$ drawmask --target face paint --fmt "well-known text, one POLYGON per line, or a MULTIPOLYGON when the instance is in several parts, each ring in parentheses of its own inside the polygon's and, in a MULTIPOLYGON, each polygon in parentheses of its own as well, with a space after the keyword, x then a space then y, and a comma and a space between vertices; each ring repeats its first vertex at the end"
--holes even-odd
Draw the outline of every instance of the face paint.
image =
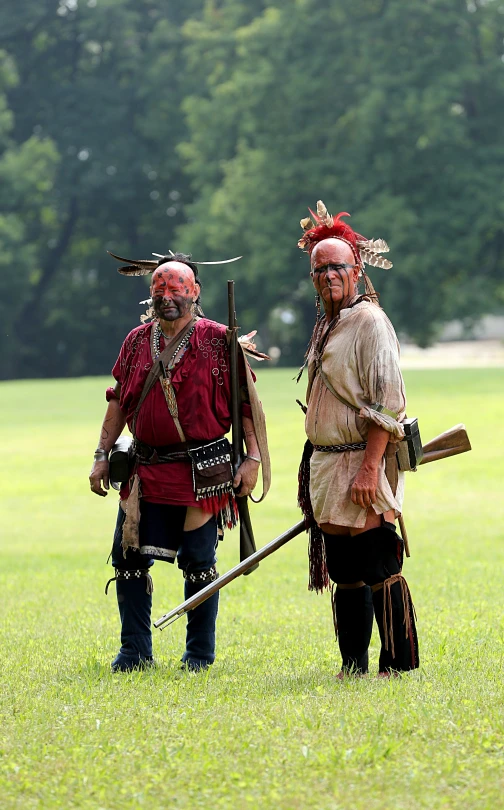
POLYGON ((341 264, 337 265, 326 265, 313 272, 313 282, 316 289, 323 301, 330 301, 335 302, 344 300, 350 297, 355 292, 355 284, 353 281, 353 265, 341 264))
POLYGON ((311 254, 311 273, 314 286, 322 301, 326 315, 332 319, 355 295, 358 272, 354 255, 350 246, 341 240, 330 238, 318 243, 311 254))
POLYGON ((183 317, 189 313, 192 304, 199 295, 199 287, 195 284, 194 274, 190 267, 180 262, 168 262, 161 266, 153 273, 150 291, 153 302, 153 308, 156 316, 164 320, 173 321, 183 317))

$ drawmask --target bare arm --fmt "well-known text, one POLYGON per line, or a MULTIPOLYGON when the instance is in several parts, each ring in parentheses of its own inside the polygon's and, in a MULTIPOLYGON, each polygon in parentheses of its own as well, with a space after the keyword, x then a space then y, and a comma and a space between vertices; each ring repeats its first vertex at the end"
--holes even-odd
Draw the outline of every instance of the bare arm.
POLYGON ((236 488, 241 484, 241 488, 238 497, 246 496, 252 492, 257 483, 258 474, 260 463, 260 454, 254 427, 253 420, 249 417, 242 416, 243 432, 248 455, 252 456, 257 460, 245 458, 237 471, 232 485, 236 488))
MULTIPOLYGON (((122 432, 126 423, 126 419, 120 407, 118 399, 112 399, 108 404, 107 409, 101 430, 97 449, 102 450, 108 454, 122 432)), ((109 464, 108 460, 96 461, 95 459, 89 478, 91 489, 95 494, 102 496, 106 496, 109 488, 109 464)), ((120 391, 120 385, 116 383, 115 392, 119 396, 120 391)))
POLYGON ((390 437, 389 432, 383 428, 373 423, 369 423, 367 445, 362 464, 353 484, 351 491, 351 499, 353 503, 363 508, 367 508, 375 502, 378 479, 378 469, 390 437))

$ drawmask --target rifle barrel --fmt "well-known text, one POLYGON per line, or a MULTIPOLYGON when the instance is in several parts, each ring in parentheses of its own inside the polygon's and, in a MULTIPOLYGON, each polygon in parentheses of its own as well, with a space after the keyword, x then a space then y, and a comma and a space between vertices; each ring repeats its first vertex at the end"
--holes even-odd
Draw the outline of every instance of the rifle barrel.
MULTIPOLYGON (((229 356, 231 391, 232 447, 233 453, 233 469, 235 474, 241 464, 244 456, 243 445, 243 436, 240 400, 240 391, 238 371, 238 329, 235 302, 234 280, 228 280, 228 326, 230 334, 229 356)), ((237 502, 240 526, 240 558, 242 562, 256 551, 254 536, 249 511, 248 501, 246 497, 238 497, 237 502)), ((258 565, 249 568, 246 573, 250 574, 258 565)))
POLYGON ((232 437, 233 459, 234 473, 240 465, 241 461, 243 441, 242 436, 239 394, 238 369, 238 343, 236 311, 235 306, 234 281, 228 279, 228 325, 230 332, 230 343, 229 347, 230 361, 231 401, 232 437))
POLYGON ((306 529, 304 521, 300 521, 289 529, 228 571, 227 573, 208 585, 192 597, 161 617, 153 623, 155 627, 162 630, 164 626, 171 624, 190 610, 195 608, 234 579, 238 577, 292 539, 300 534, 306 529))

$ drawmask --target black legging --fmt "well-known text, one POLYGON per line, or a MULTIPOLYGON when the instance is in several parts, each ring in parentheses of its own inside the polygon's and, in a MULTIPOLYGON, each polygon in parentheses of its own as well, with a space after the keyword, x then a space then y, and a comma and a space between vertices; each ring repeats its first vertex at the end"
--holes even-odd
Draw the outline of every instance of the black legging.
POLYGON ((331 535, 324 532, 327 566, 330 578, 334 582, 341 584, 351 584, 362 581, 371 586, 381 582, 393 575, 401 572, 403 553, 403 540, 396 532, 394 524, 385 522, 381 526, 353 536, 347 535, 331 535))

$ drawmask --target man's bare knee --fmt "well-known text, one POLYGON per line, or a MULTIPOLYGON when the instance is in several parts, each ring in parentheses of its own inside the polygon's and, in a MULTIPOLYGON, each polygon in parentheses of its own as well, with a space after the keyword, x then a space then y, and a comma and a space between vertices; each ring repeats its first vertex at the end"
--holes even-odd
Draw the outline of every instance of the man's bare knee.
POLYGON ((320 523, 320 528, 325 534, 334 535, 350 535, 350 528, 346 526, 342 526, 336 525, 329 523, 320 523))
POLYGON ((187 510, 184 525, 184 531, 191 531, 199 528, 207 523, 213 515, 198 507, 188 507, 187 510))

